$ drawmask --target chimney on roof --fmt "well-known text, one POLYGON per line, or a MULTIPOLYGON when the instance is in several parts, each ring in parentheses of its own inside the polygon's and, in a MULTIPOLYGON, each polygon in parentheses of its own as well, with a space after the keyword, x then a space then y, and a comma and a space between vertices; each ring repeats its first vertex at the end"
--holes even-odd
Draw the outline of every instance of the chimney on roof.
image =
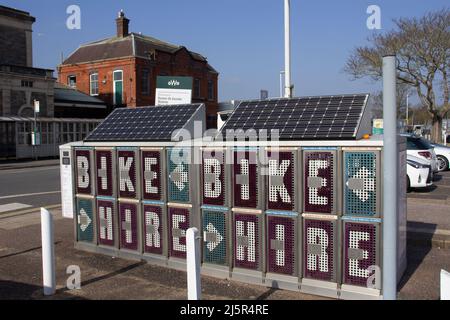
POLYGON ((125 37, 129 35, 129 22, 130 20, 125 17, 125 14, 123 10, 121 10, 118 15, 118 18, 116 19, 117 31, 117 37, 121 37, 121 38, 125 37))

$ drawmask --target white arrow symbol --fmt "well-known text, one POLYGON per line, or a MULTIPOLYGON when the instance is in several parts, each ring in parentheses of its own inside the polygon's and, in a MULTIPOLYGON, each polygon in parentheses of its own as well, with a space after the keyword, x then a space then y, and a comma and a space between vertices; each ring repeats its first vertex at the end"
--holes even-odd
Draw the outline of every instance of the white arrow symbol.
POLYGON ((207 247, 210 252, 214 250, 223 240, 223 237, 214 226, 212 223, 209 223, 206 228, 207 232, 212 233, 214 233, 216 236, 216 241, 212 241, 208 242, 207 247))
POLYGON ((82 208, 80 211, 79 221, 80 225, 80 228, 82 231, 83 232, 88 228, 92 221, 88 215, 87 215, 86 211, 82 208))
POLYGON ((182 164, 180 164, 174 169, 173 173, 177 173, 179 174, 179 178, 177 179, 172 179, 173 182, 181 192, 185 187, 185 183, 189 182, 188 181, 188 175, 186 171, 184 171, 184 168, 182 164))
POLYGON ((362 202, 366 202, 369 198, 371 192, 375 191, 375 179, 371 176, 373 176, 369 170, 365 167, 363 167, 352 177, 358 179, 363 179, 364 181, 364 189, 362 190, 352 190, 358 197, 362 202))

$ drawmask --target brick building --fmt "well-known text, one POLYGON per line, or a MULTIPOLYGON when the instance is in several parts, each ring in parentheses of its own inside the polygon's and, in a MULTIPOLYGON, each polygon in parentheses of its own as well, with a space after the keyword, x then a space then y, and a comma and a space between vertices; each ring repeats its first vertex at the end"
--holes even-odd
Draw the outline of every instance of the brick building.
POLYGON ((129 21, 121 10, 116 20, 117 34, 113 37, 82 45, 63 62, 58 68, 58 82, 74 87, 83 92, 100 98, 111 108, 124 106, 130 107, 155 105, 156 76, 189 76, 193 78, 193 88, 192 97, 193 103, 202 102, 207 106, 208 128, 216 128, 217 112, 218 73, 209 64, 206 58, 199 54, 188 50, 186 47, 170 44, 148 36, 129 32, 129 21))

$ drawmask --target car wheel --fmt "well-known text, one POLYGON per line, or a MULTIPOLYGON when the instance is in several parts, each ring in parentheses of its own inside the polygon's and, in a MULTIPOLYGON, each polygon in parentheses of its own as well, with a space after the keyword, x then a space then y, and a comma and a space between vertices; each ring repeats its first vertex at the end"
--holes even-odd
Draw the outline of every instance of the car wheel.
POLYGON ((407 176, 407 191, 408 193, 411 192, 411 189, 409 176, 407 176))
POLYGON ((449 166, 449 162, 447 158, 441 155, 437 155, 438 169, 439 172, 443 171, 448 170, 449 166))

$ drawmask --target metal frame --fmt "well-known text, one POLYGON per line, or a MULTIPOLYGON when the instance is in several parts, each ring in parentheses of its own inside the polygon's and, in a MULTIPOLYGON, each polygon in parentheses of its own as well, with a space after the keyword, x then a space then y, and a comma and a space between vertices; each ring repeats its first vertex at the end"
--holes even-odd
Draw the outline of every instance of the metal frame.
MULTIPOLYGON (((235 146, 215 142, 202 147, 194 146, 181 147, 189 149, 191 161, 188 165, 189 175, 189 201, 185 203, 168 200, 168 163, 169 151, 180 147, 173 143, 73 143, 71 154, 75 160, 75 150, 80 149, 90 150, 92 171, 90 176, 94 184, 91 189, 92 195, 76 194, 76 185, 74 180, 73 198, 76 212, 78 207, 77 199, 89 199, 93 202, 94 226, 94 243, 79 242, 77 232, 77 220, 74 224, 74 239, 76 248, 93 252, 117 256, 135 260, 146 260, 152 263, 185 271, 186 261, 180 258, 168 256, 170 241, 169 210, 173 207, 181 207, 189 210, 189 224, 203 230, 203 211, 208 210, 218 210, 224 212, 227 229, 226 240, 228 265, 222 266, 204 262, 202 268, 203 274, 221 278, 230 278, 244 282, 344 299, 360 298, 381 299, 381 290, 363 288, 342 283, 345 262, 343 258, 344 234, 345 224, 351 221, 362 223, 376 223, 378 228, 377 251, 378 266, 382 261, 382 245, 380 241, 383 229, 382 215, 380 211, 382 182, 380 174, 382 167, 382 143, 363 141, 337 141, 301 142, 284 141, 276 151, 285 152, 293 152, 294 162, 293 166, 294 184, 294 211, 273 210, 266 210, 268 194, 266 186, 268 177, 262 175, 263 165, 258 161, 258 208, 247 208, 233 207, 233 171, 232 164, 224 163, 225 206, 202 206, 202 188, 194 187, 202 183, 203 168, 192 161, 195 157, 202 159, 203 149, 220 149, 224 154, 224 159, 234 156, 235 146), (344 193, 345 153, 350 152, 366 152, 368 151, 377 153, 377 216, 352 216, 344 215, 344 193), (335 282, 330 282, 304 278, 303 244, 305 219, 335 220, 335 282), (311 213, 304 212, 303 186, 305 157, 307 153, 316 151, 331 152, 334 157, 333 172, 334 176, 333 201, 333 214, 311 213), (279 215, 302 214, 296 218, 296 275, 288 276, 283 274, 267 273, 267 218, 276 211, 279 215), (235 218, 236 214, 257 215, 259 224, 258 271, 234 266, 234 248, 235 218), (143 200, 142 183, 142 151, 160 151, 161 181, 161 201, 143 200), (118 198, 118 150, 131 150, 135 151, 136 161, 136 186, 138 194, 137 199, 118 198), (131 252, 120 245, 120 226, 119 203, 136 202, 137 209, 139 249, 131 252), (163 251, 161 255, 148 253, 144 251, 145 240, 144 205, 157 206, 161 208, 162 222, 162 239, 163 251), (113 202, 115 212, 114 221, 114 247, 98 245, 98 200, 107 200, 113 202), (107 150, 112 152, 112 185, 113 197, 97 196, 97 150, 107 150)), ((267 151, 272 148, 271 144, 263 144, 250 147, 249 151, 255 150, 259 161, 261 156, 267 156, 267 151)), ((76 172, 76 163, 73 159, 73 180, 77 179, 76 172)))

